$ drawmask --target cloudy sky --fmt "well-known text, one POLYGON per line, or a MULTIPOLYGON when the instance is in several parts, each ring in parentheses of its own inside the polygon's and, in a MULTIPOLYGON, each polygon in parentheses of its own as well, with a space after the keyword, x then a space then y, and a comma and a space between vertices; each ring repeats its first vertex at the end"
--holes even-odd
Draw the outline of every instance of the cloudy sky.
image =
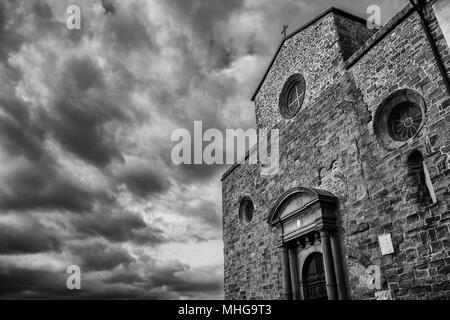
POLYGON ((254 126, 254 112, 250 98, 281 39, 281 26, 288 23, 291 31, 332 5, 364 17, 369 4, 380 4, 383 22, 403 7, 407 0, 384 1, 324 0, 123 0, 0 0, 0 298, 117 298, 218 299, 223 297, 223 271, 220 176, 227 168, 218 166, 175 166, 169 157, 174 144, 169 140, 174 129, 181 128, 192 130, 194 121, 202 120, 204 129, 249 128, 254 126), (67 290, 65 271, 69 265, 79 265, 82 272, 82 291, 67 290), (82 30, 68 30, 66 8, 77 3, 82 9, 82 30))

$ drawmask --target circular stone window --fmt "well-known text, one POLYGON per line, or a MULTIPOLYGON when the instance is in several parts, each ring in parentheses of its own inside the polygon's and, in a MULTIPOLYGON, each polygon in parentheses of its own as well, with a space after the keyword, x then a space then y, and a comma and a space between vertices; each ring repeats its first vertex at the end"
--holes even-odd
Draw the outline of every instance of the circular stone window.
POLYGON ((242 222, 246 222, 248 223, 252 221, 253 217, 254 209, 254 205, 252 199, 248 196, 244 196, 240 202, 239 215, 241 223, 242 222))
POLYGON ((390 116, 389 121, 389 126, 390 134, 394 140, 399 141, 406 141, 414 137, 418 132, 422 123, 423 119, 422 113, 420 107, 414 103, 406 102, 395 107, 390 116))
POLYGON ((290 119, 294 117, 298 113, 302 106, 305 97, 306 89, 306 83, 304 77, 300 74, 295 74, 289 77, 284 86, 280 96, 279 105, 281 115, 286 119, 290 119))
POLYGON ((419 93, 409 89, 403 89, 395 92, 382 102, 375 114, 374 123, 374 131, 381 143, 388 149, 395 149, 399 148, 405 144, 410 140, 417 136, 423 126, 425 118, 425 112, 426 108, 424 100, 419 93))

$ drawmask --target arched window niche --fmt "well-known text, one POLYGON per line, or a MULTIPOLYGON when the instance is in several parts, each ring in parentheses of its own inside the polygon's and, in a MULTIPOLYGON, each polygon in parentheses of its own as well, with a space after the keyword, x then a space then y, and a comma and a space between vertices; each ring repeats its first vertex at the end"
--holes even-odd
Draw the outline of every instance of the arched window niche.
POLYGON ((437 198, 435 192, 427 166, 421 151, 415 150, 410 153, 407 160, 408 170, 408 181, 407 183, 413 191, 413 196, 417 199, 420 204, 429 205, 437 203, 437 198))
POLYGON ((346 293, 342 260, 342 252, 336 222, 336 216, 337 198, 330 192, 318 189, 298 187, 291 190, 282 195, 270 212, 267 221, 271 226, 279 229, 280 236, 278 246, 280 251, 283 274, 284 298, 288 300, 292 299, 299 300, 311 300, 315 299, 342 300, 346 299, 346 293), (322 258, 321 265, 316 259, 313 263, 317 269, 315 274, 309 258, 311 254, 315 254, 314 259, 322 258), (306 271, 305 267, 311 268, 311 274, 306 271), (323 272, 319 271, 322 264, 323 272))
POLYGON ((253 219, 255 207, 252 199, 250 195, 246 195, 241 198, 239 205, 239 219, 242 224, 246 224, 250 223, 253 219))

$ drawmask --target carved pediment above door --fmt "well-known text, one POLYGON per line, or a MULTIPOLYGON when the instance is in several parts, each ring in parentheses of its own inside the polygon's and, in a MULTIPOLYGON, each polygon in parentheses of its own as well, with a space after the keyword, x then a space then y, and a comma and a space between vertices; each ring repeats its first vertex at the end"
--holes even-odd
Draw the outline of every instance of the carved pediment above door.
POLYGON ((283 241, 289 241, 312 231, 328 230, 333 231, 336 229, 336 218, 335 211, 337 199, 334 195, 327 191, 317 189, 300 187, 289 190, 281 197, 272 209, 268 218, 268 223, 272 226, 282 228, 282 233, 283 241))

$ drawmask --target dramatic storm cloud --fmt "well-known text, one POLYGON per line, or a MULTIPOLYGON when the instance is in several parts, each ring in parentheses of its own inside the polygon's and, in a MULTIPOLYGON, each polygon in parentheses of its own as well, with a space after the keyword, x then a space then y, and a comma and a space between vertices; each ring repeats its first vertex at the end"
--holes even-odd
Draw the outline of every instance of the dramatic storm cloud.
POLYGON ((162 299, 223 298, 223 264, 221 234, 221 192, 220 177, 226 168, 222 166, 190 165, 177 166, 171 162, 171 133, 180 127, 192 131, 194 121, 203 121, 203 129, 249 128, 254 126, 254 111, 250 98, 281 38, 281 26, 288 23, 291 31, 330 6, 336 6, 365 17, 368 4, 379 3, 385 21, 407 1, 293 0, 268 1, 244 0, 129 0, 81 0, 81 30, 69 30, 66 25, 67 7, 73 4, 71 0, 1 0, 0 5, 0 298, 117 298, 162 299), (77 264, 82 270, 82 291, 69 291, 66 286, 66 268, 77 264))

